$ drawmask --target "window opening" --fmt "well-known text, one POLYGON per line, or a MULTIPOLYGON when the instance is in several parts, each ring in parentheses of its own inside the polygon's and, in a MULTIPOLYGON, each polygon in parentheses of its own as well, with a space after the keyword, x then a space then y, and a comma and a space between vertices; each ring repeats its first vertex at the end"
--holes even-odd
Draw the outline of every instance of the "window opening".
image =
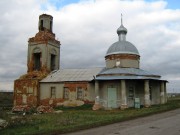
POLYGON ((44 30, 43 24, 43 20, 41 20, 40 23, 40 30, 44 30))
POLYGON ((55 60, 56 56, 53 54, 51 54, 51 71, 55 70, 55 60))
POLYGON ((51 98, 55 98, 56 90, 56 88, 55 87, 51 87, 51 98))
POLYGON ((34 70, 38 70, 38 72, 41 68, 41 64, 40 60, 41 56, 41 53, 34 53, 34 70))
POLYGON ((65 99, 69 99, 69 88, 68 87, 64 87, 63 98, 65 99))
POLYGON ((52 33, 52 21, 50 21, 50 30, 52 33))
POLYGON ((121 65, 120 61, 116 61, 116 67, 120 67, 120 63, 121 65))
POLYGON ((83 89, 80 87, 78 87, 77 90, 77 99, 82 100, 83 98, 83 89))
POLYGON ((134 96, 134 87, 130 86, 129 89, 129 98, 132 98, 133 100, 134 96))

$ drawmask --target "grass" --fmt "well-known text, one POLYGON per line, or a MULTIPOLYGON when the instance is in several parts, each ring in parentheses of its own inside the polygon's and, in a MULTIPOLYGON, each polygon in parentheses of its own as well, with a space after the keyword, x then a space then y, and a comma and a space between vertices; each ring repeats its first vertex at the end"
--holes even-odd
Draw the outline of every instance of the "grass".
POLYGON ((136 118, 166 111, 171 110, 178 108, 180 108, 180 100, 170 100, 167 104, 161 105, 155 105, 149 108, 145 108, 137 109, 131 108, 124 110, 114 110, 106 111, 102 110, 98 111, 92 111, 91 108, 93 106, 87 105, 77 108, 56 108, 57 110, 60 109, 64 111, 63 113, 57 114, 49 114, 31 115, 21 116, 16 119, 11 119, 12 116, 10 115, 7 116, 7 113, 6 113, 2 115, 0 113, 0 117, 4 117, 5 119, 9 121, 9 125, 6 129, 0 130, 0 134, 7 135, 12 135, 41 134, 56 134, 71 132, 83 129, 91 128, 99 126, 105 125, 122 121, 136 118))

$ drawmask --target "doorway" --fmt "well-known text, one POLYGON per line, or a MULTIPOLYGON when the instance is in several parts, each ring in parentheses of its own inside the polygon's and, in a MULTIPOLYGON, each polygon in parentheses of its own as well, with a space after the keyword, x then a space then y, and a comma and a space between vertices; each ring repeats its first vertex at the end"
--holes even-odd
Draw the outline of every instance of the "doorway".
POLYGON ((108 88, 108 108, 117 108, 117 89, 115 88, 108 88))

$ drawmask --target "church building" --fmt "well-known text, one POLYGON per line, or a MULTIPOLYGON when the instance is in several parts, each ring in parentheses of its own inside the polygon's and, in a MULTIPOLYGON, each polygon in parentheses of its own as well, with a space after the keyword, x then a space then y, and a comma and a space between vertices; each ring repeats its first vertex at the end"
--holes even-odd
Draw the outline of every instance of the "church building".
POLYGON ((28 40, 28 59, 27 63, 28 69, 27 74, 23 75, 14 82, 14 106, 25 105, 36 107, 41 105, 48 106, 79 106, 85 104, 98 104, 101 108, 108 109, 118 108, 125 109, 123 108, 133 107, 135 103, 135 99, 139 99, 140 105, 147 107, 157 104, 163 104, 167 102, 166 93, 166 80, 162 80, 160 75, 157 75, 147 71, 140 69, 140 55, 136 47, 131 43, 126 40, 127 29, 123 25, 122 18, 121 21, 121 26, 116 30, 119 38, 118 41, 112 44, 107 51, 105 55, 105 59, 106 67, 101 68, 71 69, 60 69, 60 41, 56 40, 53 31, 53 18, 51 15, 43 14, 39 16, 39 32, 33 37, 28 40))

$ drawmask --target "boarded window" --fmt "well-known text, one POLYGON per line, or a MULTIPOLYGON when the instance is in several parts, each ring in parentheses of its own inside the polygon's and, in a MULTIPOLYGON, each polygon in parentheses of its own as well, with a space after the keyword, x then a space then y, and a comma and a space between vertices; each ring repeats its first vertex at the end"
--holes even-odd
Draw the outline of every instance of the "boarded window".
POLYGON ((27 104, 27 97, 24 93, 22 96, 22 102, 23 104, 27 104))
POLYGON ((64 99, 69 99, 69 88, 68 87, 64 87, 63 96, 64 99))
POLYGON ((40 60, 41 56, 41 53, 34 53, 34 70, 38 70, 38 72, 41 68, 41 64, 40 60))
POLYGON ((77 99, 82 100, 83 98, 83 89, 80 87, 78 87, 77 90, 77 99))
POLYGON ((51 98, 55 98, 56 92, 56 88, 55 87, 51 87, 51 98))
POLYGON ((20 90, 16 90, 17 95, 18 94, 21 94, 23 92, 20 90))
POLYGON ((33 88, 29 87, 28 89, 27 87, 27 93, 29 94, 33 94, 33 88))

